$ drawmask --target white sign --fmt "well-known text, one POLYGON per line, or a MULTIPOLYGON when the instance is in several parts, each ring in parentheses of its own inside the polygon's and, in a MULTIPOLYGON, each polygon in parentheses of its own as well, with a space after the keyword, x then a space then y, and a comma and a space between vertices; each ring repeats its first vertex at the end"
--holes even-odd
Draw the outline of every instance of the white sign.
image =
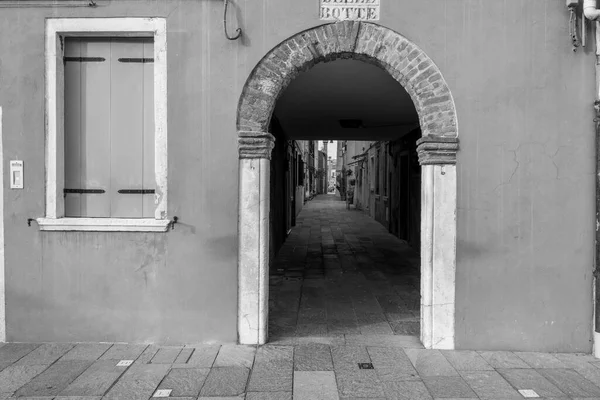
POLYGON ((372 21, 380 20, 380 0, 320 0, 320 19, 336 21, 345 20, 372 21))

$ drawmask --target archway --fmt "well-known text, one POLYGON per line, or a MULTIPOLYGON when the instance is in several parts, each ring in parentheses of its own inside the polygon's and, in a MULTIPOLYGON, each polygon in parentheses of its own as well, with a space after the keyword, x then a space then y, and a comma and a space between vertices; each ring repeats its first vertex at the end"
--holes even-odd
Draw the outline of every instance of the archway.
POLYGON ((421 268, 421 340, 426 348, 454 349, 456 244, 456 154, 458 147, 456 113, 452 95, 440 71, 431 59, 413 43, 394 31, 372 23, 346 21, 319 26, 300 33, 279 44, 258 63, 245 84, 238 106, 237 124, 240 162, 238 290, 238 341, 243 344, 264 344, 268 336, 269 190, 270 157, 275 138, 267 131, 277 99, 296 76, 316 64, 342 58, 351 58, 376 65, 386 71, 405 88, 411 97, 418 113, 423 136, 418 143, 419 160, 422 166, 421 268))

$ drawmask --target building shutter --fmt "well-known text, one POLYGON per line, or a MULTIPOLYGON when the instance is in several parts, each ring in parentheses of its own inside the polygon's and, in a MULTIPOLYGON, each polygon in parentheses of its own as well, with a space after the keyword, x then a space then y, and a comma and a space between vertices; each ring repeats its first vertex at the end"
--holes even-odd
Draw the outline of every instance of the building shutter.
POLYGON ((69 38, 66 42, 65 59, 65 212, 68 217, 106 217, 141 218, 154 216, 154 113, 153 90, 153 44, 151 40, 131 38, 69 38))

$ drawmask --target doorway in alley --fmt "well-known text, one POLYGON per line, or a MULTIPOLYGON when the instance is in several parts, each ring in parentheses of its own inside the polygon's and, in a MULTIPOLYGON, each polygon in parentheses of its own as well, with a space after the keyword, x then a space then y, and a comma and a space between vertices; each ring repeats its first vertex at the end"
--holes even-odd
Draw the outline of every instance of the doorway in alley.
POLYGON ((293 339, 307 340, 350 335, 381 335, 392 341, 402 340, 415 341, 420 332, 420 262, 418 253, 420 232, 420 170, 415 143, 421 136, 418 116, 409 94, 388 73, 373 65, 356 60, 342 59, 316 66, 293 81, 276 104, 270 131, 276 138, 271 158, 270 199, 269 337, 272 342, 293 339), (333 176, 334 194, 328 194, 326 177, 333 176))
MULTIPOLYGON (((456 250, 456 158, 458 147, 456 111, 450 90, 439 69, 421 49, 398 33, 379 25, 365 22, 346 21, 327 24, 301 32, 278 44, 261 59, 246 81, 238 105, 237 121, 240 177, 239 198, 238 327, 239 343, 262 344, 268 340, 270 260, 289 232, 288 244, 296 228, 308 220, 302 213, 321 200, 331 200, 314 196, 318 186, 311 183, 319 172, 309 154, 315 154, 315 139, 345 140, 347 145, 358 142, 369 142, 367 149, 378 148, 380 158, 398 157, 401 164, 412 166, 410 161, 395 153, 394 143, 409 134, 421 136, 415 144, 421 175, 420 205, 421 227, 419 238, 420 256, 420 340, 426 348, 454 349, 456 250), (295 97, 291 87, 317 67, 333 64, 331 79, 319 80, 317 85, 298 85, 295 97), (362 75, 352 78, 345 74, 365 66, 374 67, 388 78, 386 84, 362 75), (382 100, 386 90, 393 90, 411 101, 389 113, 390 102, 382 100), (323 101, 328 94, 335 93, 331 86, 340 76, 343 82, 336 91, 345 90, 348 98, 342 96, 333 101, 323 101), (285 96, 304 101, 312 95, 314 101, 301 109, 285 106, 285 96), (372 113, 360 114, 348 109, 348 101, 353 100, 372 113), (295 143, 308 140, 308 156, 300 157, 301 153, 295 143), (314 98, 315 91, 325 98, 314 98), (364 93, 378 93, 375 98, 364 93), (336 68, 346 62, 346 68, 336 68), (371 106, 379 101, 380 107, 371 106)), ((397 190, 386 183, 393 168, 386 162, 387 170, 371 168, 371 155, 367 154, 366 167, 352 173, 369 174, 369 197, 369 213, 375 213, 374 219, 363 210, 352 211, 377 222, 386 235, 390 235, 390 221, 402 219, 403 212, 390 212, 392 194, 385 195, 382 190, 397 190)), ((332 222, 325 230, 330 229, 335 249, 326 247, 332 242, 321 237, 322 260, 333 249, 340 255, 336 240, 340 226, 332 222)), ((378 255, 363 235, 344 234, 342 229, 341 236, 360 250, 370 248, 377 259, 378 255)), ((353 185, 346 178, 353 178, 356 191, 356 178, 342 173, 340 184, 353 185)), ((342 217, 344 224, 357 226, 342 217)), ((341 197, 348 194, 342 187, 341 197)))

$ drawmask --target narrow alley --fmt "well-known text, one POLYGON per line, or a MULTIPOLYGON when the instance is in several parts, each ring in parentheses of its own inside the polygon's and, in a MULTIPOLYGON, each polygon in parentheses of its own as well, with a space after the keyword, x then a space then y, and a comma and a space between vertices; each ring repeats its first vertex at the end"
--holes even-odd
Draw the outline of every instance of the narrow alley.
POLYGON ((403 241, 390 234, 382 225, 354 207, 346 208, 346 203, 334 195, 320 195, 305 205, 298 217, 297 222, 273 263, 270 281, 270 306, 269 337, 274 340, 296 337, 312 337, 348 335, 409 335, 418 337, 420 324, 420 295, 419 254, 403 241))

